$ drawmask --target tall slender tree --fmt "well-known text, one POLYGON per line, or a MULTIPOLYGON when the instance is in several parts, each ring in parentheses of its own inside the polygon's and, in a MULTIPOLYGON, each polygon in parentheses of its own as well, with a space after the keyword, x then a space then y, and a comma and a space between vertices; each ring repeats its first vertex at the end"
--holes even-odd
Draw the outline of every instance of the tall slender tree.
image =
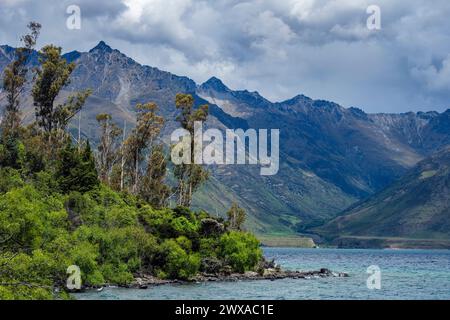
POLYGON ((118 140, 122 133, 122 129, 117 126, 113 121, 112 123, 112 118, 110 114, 98 114, 96 118, 99 124, 101 129, 101 133, 100 142, 97 149, 97 165, 99 172, 100 180, 105 183, 110 184, 110 178, 113 167, 119 158, 120 154, 119 150, 120 146, 118 140))
POLYGON ((143 159, 143 153, 148 147, 151 150, 156 142, 159 135, 164 124, 164 118, 156 114, 158 108, 155 103, 148 103, 144 104, 139 104, 136 106, 137 112, 137 124, 135 128, 127 139, 125 143, 130 180, 131 180, 131 191, 136 195, 139 191, 139 184, 141 176, 140 169, 140 164, 143 159))
POLYGON ((38 124, 51 140, 53 134, 65 130, 69 122, 82 108, 91 93, 90 89, 79 92, 69 96, 67 100, 61 104, 57 104, 56 100, 62 89, 70 83, 70 76, 75 68, 75 64, 67 62, 61 55, 61 48, 50 45, 46 45, 40 52, 40 59, 41 67, 36 70, 36 80, 32 92, 36 114, 36 119, 38 124))
MULTIPOLYGON (((178 197, 178 204, 182 206, 191 207, 193 193, 200 185, 207 180, 209 176, 208 172, 199 165, 195 163, 194 159, 195 155, 194 150, 194 144, 191 142, 191 159, 190 164, 182 164, 175 166, 174 174, 178 181, 177 191, 178 197)), ((191 137, 194 137, 194 124, 198 121, 206 121, 208 114, 208 105, 202 105, 195 109, 194 108, 194 100, 191 94, 177 94, 175 103, 177 107, 181 112, 177 119, 181 126, 190 133, 191 137)))
POLYGON ((156 208, 160 208, 166 205, 171 192, 171 189, 165 182, 167 171, 167 162, 163 146, 162 144, 158 144, 151 149, 149 154, 146 172, 142 180, 140 191, 140 196, 154 207, 156 208))
POLYGON ((3 88, 6 93, 6 104, 2 124, 3 138, 10 135, 17 136, 19 127, 21 122, 20 101, 20 97, 23 92, 27 82, 27 76, 29 69, 28 65, 35 46, 40 33, 41 25, 36 22, 30 22, 28 25, 29 33, 22 37, 21 36, 22 47, 16 49, 14 60, 8 65, 4 71, 3 84, 3 88))
POLYGON ((240 207, 239 206, 236 202, 233 202, 231 208, 227 211, 227 215, 230 229, 241 231, 246 219, 246 213, 244 209, 240 207))
POLYGON ((124 124, 122 138, 122 142, 120 150, 121 155, 120 174, 120 191, 124 191, 125 169, 126 162, 125 143, 127 127, 127 123, 126 120, 124 120, 124 124))

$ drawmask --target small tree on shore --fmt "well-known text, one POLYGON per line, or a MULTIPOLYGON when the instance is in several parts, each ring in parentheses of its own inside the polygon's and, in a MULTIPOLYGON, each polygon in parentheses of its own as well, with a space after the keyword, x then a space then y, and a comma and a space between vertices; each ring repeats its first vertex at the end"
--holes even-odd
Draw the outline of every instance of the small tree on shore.
POLYGON ((240 207, 239 206, 236 202, 233 202, 233 203, 227 214, 230 229, 235 230, 241 231, 244 223, 245 223, 246 219, 246 213, 244 209, 240 207))

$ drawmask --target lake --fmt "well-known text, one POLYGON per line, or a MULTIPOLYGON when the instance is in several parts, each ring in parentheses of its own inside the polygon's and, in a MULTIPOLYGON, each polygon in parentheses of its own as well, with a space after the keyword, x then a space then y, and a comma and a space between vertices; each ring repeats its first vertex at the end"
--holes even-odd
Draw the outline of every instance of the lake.
POLYGON ((338 272, 348 272, 349 278, 288 279, 273 281, 253 281, 191 284, 154 287, 144 290, 136 289, 106 288, 101 292, 87 292, 75 295, 77 299, 178 299, 182 300, 203 299, 315 299, 450 299, 450 250, 380 250, 358 249, 311 249, 289 248, 263 248, 267 259, 274 259, 286 269, 297 270, 317 270, 321 268, 326 268, 338 272), (381 273, 381 289, 369 289, 366 283, 370 275, 367 271, 368 266, 379 266, 381 273))

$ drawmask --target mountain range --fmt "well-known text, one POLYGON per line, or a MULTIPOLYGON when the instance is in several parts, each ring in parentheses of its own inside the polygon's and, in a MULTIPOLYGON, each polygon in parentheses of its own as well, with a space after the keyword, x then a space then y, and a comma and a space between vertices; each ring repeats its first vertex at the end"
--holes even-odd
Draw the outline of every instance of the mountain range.
MULTIPOLYGON (((354 214, 346 209, 372 197, 399 180, 419 163, 450 144, 450 111, 394 114, 368 114, 358 108, 345 108, 333 102, 311 99, 301 94, 283 102, 271 102, 256 92, 229 89, 220 79, 213 77, 202 84, 196 84, 193 80, 151 67, 142 65, 102 41, 88 52, 75 51, 65 54, 65 59, 78 65, 71 76, 71 83, 61 95, 61 99, 72 91, 90 88, 94 90, 82 113, 82 133, 94 142, 99 137, 95 114, 109 112, 121 127, 126 120, 129 129, 134 123, 134 107, 137 103, 156 102, 168 122, 164 131, 165 137, 175 128, 176 109, 174 105, 175 95, 180 92, 192 94, 198 105, 207 103, 211 106, 207 127, 228 128, 280 129, 280 170, 276 176, 260 176, 258 167, 240 165, 214 166, 209 168, 212 174, 209 181, 195 197, 194 206, 205 209, 214 214, 223 215, 233 200, 237 200, 249 213, 247 227, 259 234, 289 235, 314 231, 316 226, 325 225, 344 212, 354 214)), ((0 73, 14 57, 15 48, 0 45, 0 73)), ((34 116, 32 103, 28 97, 24 102, 24 115, 26 120, 32 120, 34 116)), ((330 237, 335 229, 331 226, 322 230, 325 237, 330 237)), ((30 60, 31 65, 38 65, 37 53, 30 60)), ((448 230, 435 236, 450 237, 448 230)))
POLYGON ((365 247, 372 246, 378 247, 407 245, 411 242, 417 243, 413 246, 430 247, 449 247, 450 241, 442 241, 445 239, 449 240, 450 219, 450 147, 447 147, 420 162, 400 179, 388 187, 365 200, 350 207, 339 216, 320 227, 316 231, 331 239, 339 246, 361 246, 365 247))

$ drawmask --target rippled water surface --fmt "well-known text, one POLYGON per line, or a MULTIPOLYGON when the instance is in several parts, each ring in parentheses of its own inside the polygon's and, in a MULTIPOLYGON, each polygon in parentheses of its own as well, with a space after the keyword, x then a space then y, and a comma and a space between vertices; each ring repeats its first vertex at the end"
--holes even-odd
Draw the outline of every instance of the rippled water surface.
POLYGON ((299 270, 317 270, 321 268, 328 268, 334 271, 345 272, 349 273, 350 277, 346 278, 303 279, 293 280, 289 279, 273 281, 251 281, 178 285, 170 285, 150 288, 145 290, 112 288, 105 289, 101 292, 88 292, 76 295, 78 299, 211 299, 450 299, 450 250, 371 250, 272 248, 265 248, 265 253, 269 260, 273 258, 286 269, 299 270), (366 283, 368 277, 367 268, 376 264, 381 270, 381 290, 368 290, 366 283))

